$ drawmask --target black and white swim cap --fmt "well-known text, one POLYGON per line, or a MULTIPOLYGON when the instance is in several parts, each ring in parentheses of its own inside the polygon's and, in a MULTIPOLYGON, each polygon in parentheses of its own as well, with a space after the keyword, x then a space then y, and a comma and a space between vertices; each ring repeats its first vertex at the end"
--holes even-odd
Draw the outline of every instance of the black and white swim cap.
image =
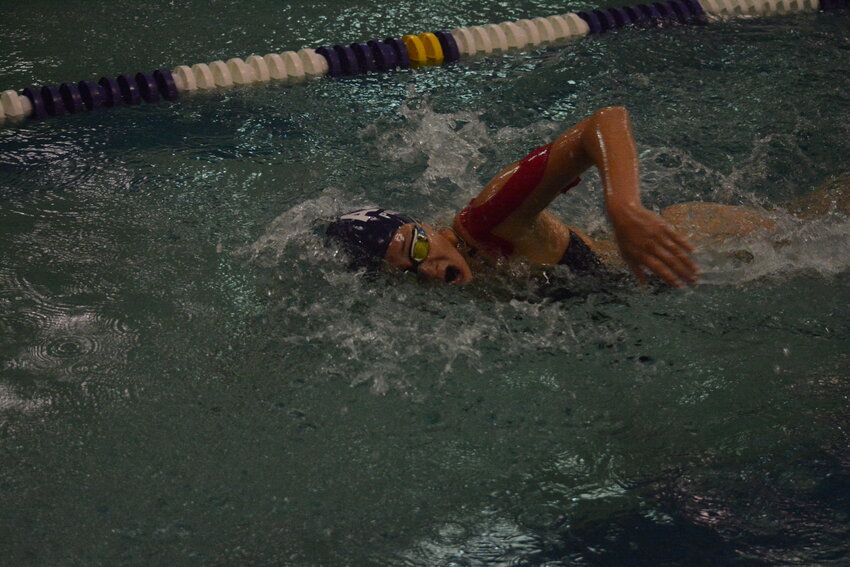
POLYGON ((340 216, 329 225, 326 230, 326 236, 342 245, 352 258, 351 267, 375 270, 381 266, 393 235, 404 224, 416 222, 409 216, 378 208, 368 208, 350 212, 340 216))

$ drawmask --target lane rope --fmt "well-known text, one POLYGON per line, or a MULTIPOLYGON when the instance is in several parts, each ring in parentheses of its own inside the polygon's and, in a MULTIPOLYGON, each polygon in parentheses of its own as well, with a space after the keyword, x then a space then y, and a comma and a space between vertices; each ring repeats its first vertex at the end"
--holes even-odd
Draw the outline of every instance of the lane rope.
POLYGON ((336 77, 452 63, 463 58, 564 43, 630 26, 640 28, 680 25, 702 25, 714 20, 822 11, 833 11, 850 8, 850 0, 668 0, 631 6, 610 8, 461 28, 445 31, 427 32, 343 45, 324 46, 249 57, 178 66, 172 70, 160 69, 115 77, 102 77, 96 82, 91 80, 0 92, 0 125, 14 124, 26 119, 41 119, 100 109, 176 100, 184 93, 271 81, 297 82, 326 75, 336 77))

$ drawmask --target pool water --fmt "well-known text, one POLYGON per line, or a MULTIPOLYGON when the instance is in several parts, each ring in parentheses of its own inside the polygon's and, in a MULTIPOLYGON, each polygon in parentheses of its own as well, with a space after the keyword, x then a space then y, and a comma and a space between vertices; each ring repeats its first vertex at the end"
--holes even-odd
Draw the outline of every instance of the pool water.
MULTIPOLYGON (((850 173, 850 94, 848 12, 720 22, 701 27, 619 31, 578 43, 387 74, 237 88, 183 97, 179 102, 84 114, 0 129, 0 529, 0 556, 7 565, 555 566, 560 565, 847 565, 850 559, 850 219, 835 212, 805 223, 783 212, 782 204, 850 173), (704 283, 684 292, 639 287, 629 280, 589 281, 558 270, 548 274, 495 274, 464 289, 347 272, 338 251, 323 246, 317 220, 373 203, 445 222, 503 167, 600 107, 614 103, 629 107, 640 152, 645 205, 655 209, 690 199, 756 206, 775 214, 778 230, 698 250, 704 283)), ((329 6, 250 2, 40 2, 6 13, 0 25, 0 88, 20 88, 276 51, 583 10, 594 4, 515 1, 397 2, 390 6, 339 0, 329 6)), ((553 207, 561 217, 597 235, 606 232, 598 175, 592 174, 553 207)))

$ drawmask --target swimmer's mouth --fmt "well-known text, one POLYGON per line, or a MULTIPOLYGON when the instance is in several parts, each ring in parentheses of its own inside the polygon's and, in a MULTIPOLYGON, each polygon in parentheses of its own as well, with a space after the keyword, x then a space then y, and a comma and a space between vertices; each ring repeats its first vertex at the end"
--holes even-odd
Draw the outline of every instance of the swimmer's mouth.
POLYGON ((444 279, 446 283, 453 283, 461 277, 461 273, 460 270, 452 266, 450 266, 445 269, 444 279))

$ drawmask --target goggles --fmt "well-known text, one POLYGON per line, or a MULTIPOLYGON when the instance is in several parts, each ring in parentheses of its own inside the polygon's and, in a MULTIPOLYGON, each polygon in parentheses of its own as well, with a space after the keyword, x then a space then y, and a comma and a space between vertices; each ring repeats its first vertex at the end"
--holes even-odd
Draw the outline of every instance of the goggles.
POLYGON ((430 251, 430 244, 428 234, 418 225, 414 224, 412 231, 411 245, 409 253, 410 258, 413 265, 411 270, 416 271, 419 265, 427 259, 430 251))

